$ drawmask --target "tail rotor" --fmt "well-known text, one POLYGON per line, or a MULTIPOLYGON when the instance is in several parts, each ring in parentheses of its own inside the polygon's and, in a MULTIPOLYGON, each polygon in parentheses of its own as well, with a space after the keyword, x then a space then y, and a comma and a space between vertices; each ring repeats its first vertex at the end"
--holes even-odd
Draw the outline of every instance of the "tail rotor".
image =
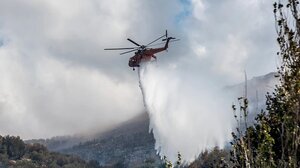
POLYGON ((165 37, 167 38, 161 40, 164 41, 165 41, 169 39, 177 39, 173 37, 168 37, 168 33, 166 29, 166 32, 165 37))

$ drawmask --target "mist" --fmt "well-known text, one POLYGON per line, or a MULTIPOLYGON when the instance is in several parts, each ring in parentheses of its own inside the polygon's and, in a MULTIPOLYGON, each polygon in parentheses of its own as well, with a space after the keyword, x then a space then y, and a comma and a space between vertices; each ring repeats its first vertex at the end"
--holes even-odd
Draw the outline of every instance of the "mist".
POLYGON ((143 96, 146 109, 150 117, 150 123, 149 130, 153 132, 156 142, 155 147, 161 157, 166 156, 170 160, 174 162, 177 158, 177 153, 180 152, 185 161, 191 161, 205 150, 217 146, 222 148, 228 143, 231 138, 231 134, 233 126, 233 114, 228 100, 232 100, 230 97, 221 92, 222 88, 216 84, 212 85, 211 81, 202 76, 186 75, 188 72, 184 69, 175 67, 171 65, 161 65, 154 62, 148 64, 144 64, 139 70, 140 86, 143 96))
POLYGON ((138 90, 133 87, 130 83, 114 81, 107 75, 100 72, 93 68, 79 67, 66 62, 60 62, 50 57, 41 57, 33 62, 29 60, 25 62, 19 61, 25 58, 16 50, 12 53, 9 46, 0 50, 0 54, 2 58, 0 64, 0 72, 2 81, 0 84, 0 133, 20 136, 25 139, 36 138, 48 138, 54 136, 65 135, 82 134, 101 133, 133 117, 141 111, 142 105, 137 106, 142 103, 138 90), (126 102, 130 100, 132 104, 126 102))

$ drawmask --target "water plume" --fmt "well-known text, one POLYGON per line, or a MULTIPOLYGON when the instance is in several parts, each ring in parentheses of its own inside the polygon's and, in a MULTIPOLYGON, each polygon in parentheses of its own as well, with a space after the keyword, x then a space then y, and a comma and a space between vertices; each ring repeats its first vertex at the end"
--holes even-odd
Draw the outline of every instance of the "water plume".
POLYGON ((165 156, 172 161, 176 161, 178 151, 182 154, 183 159, 188 162, 193 161, 200 153, 206 149, 210 149, 216 146, 223 148, 231 138, 232 124, 232 113, 230 110, 230 103, 223 100, 228 100, 220 92, 221 89, 217 89, 207 80, 187 75, 184 71, 173 66, 165 66, 161 67, 154 63, 146 63, 141 65, 138 72, 140 81, 140 86, 143 96, 144 104, 150 118, 150 122, 149 131, 153 131, 155 141, 155 148, 161 157, 165 156))

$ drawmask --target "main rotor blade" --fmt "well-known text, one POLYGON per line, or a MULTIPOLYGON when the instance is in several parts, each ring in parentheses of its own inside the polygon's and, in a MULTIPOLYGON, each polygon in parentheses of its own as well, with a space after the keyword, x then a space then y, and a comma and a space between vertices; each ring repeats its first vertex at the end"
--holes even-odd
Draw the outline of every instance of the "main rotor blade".
POLYGON ((120 53, 120 55, 126 54, 132 52, 139 50, 137 49, 133 49, 135 50, 131 50, 126 52, 120 53))
POLYGON ((139 44, 128 38, 127 40, 138 46, 141 46, 139 44))
MULTIPOLYGON (((146 47, 149 47, 155 46, 167 43, 165 42, 160 42, 162 43, 153 44, 146 47)), ((176 39, 174 40, 170 40, 169 43, 171 42, 175 42, 180 40, 181 39, 176 39)))
POLYGON ((162 38, 166 36, 167 35, 164 35, 158 38, 146 45, 147 46, 148 46, 162 38))
POLYGON ((139 48, 137 47, 128 47, 126 48, 106 48, 103 50, 121 50, 134 49, 139 48))

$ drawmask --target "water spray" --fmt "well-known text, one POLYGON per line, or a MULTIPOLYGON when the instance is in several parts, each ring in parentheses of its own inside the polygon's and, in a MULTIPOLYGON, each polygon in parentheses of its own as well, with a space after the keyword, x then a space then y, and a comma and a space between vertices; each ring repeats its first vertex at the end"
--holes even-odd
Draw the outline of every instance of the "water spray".
POLYGON ((200 153, 207 149, 210 149, 216 146, 223 148, 230 139, 232 124, 232 113, 227 113, 230 109, 230 106, 227 110, 217 96, 224 98, 220 93, 216 94, 215 90, 211 89, 205 81, 199 86, 198 79, 192 78, 184 77, 185 72, 167 66, 161 67, 155 64, 149 62, 141 65, 138 70, 139 82, 143 98, 144 105, 149 115, 150 120, 149 131, 152 131, 155 139, 155 148, 161 157, 165 156, 174 163, 177 158, 177 152, 181 153, 184 161, 189 162, 193 161, 200 153))

